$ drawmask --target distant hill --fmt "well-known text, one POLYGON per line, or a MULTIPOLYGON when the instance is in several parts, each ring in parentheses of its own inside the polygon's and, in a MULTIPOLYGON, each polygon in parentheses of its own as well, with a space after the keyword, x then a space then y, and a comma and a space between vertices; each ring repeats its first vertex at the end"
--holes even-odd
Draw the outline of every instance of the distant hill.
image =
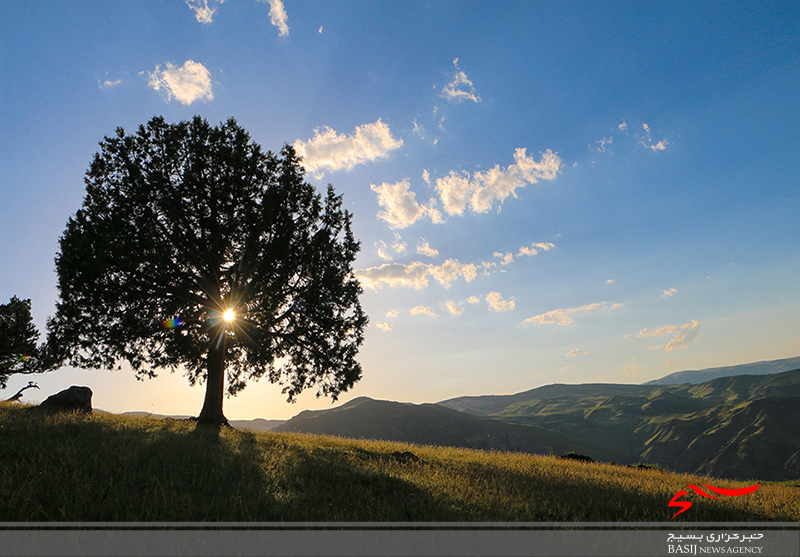
MULTIPOLYGON (((255 431, 268 431, 286 422, 286 420, 270 420, 258 418, 251 420, 229 420, 229 424, 233 427, 239 429, 245 429, 255 431)), ((121 413, 122 416, 141 417, 147 417, 159 419, 173 419, 182 420, 191 418, 187 415, 168 415, 154 414, 146 412, 139 412, 133 411, 121 413)))
POLYGON ((303 412, 279 427, 275 431, 292 431, 459 447, 544 454, 573 451, 605 462, 658 464, 670 470, 732 478, 782 481, 800 479, 800 369, 776 374, 723 377, 695 385, 615 385, 611 384, 551 385, 512 395, 456 398, 436 404, 418 405, 359 398, 331 410, 303 412))
POLYGON ((569 438, 557 432, 538 426, 525 426, 470 415, 435 404, 410 404, 360 397, 333 409, 314 411, 304 411, 273 430, 333 435, 357 439, 389 440, 416 444, 460 447, 477 449, 525 452, 535 454, 562 453, 576 448, 569 438))
POLYGON ((687 383, 692 384, 702 383, 717 378, 741 375, 762 375, 778 373, 791 370, 800 369, 800 357, 789 358, 769 361, 762 361, 744 364, 699 370, 690 370, 675 372, 659 379, 643 383, 647 385, 674 385, 687 383))

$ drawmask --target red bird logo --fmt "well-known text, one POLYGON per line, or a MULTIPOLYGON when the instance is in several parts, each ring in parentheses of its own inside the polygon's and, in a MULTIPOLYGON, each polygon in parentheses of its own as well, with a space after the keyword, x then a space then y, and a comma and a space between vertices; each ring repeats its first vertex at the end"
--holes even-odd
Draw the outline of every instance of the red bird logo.
MULTIPOLYGON (((717 488, 704 484, 705 488, 717 494, 727 496, 739 496, 754 493, 761 484, 757 484, 749 487, 734 489, 717 488)), ((669 502, 668 507, 677 507, 681 508, 670 520, 689 509, 693 503, 686 501, 676 501, 679 498, 690 493, 681 489, 669 502)), ((715 499, 719 498, 711 495, 696 485, 688 485, 687 488, 702 496, 715 499)))

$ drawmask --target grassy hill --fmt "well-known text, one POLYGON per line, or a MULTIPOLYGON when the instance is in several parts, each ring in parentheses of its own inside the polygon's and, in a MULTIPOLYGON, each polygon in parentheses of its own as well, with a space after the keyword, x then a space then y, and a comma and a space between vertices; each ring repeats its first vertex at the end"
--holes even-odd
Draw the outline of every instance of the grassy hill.
POLYGON ((336 435, 438 445, 544 454, 581 453, 600 461, 630 464, 641 462, 654 464, 679 472, 697 473, 736 479, 798 480, 800 471, 800 370, 770 375, 725 377, 695 385, 620 385, 608 384, 550 385, 514 395, 463 397, 431 405, 417 405, 361 398, 329 410, 302 413, 275 430, 336 435))
POLYGON ((360 439, 388 440, 409 443, 504 451, 512 450, 529 453, 546 454, 555 452, 559 454, 575 449, 575 444, 560 433, 538 426, 523 426, 474 416, 434 404, 415 405, 360 397, 338 407, 328 410, 302 412, 286 423, 276 427, 274 431, 297 432, 331 435, 360 439))
MULTIPOLYGON (((519 521, 666 521, 676 512, 666 504, 681 489, 690 484, 729 488, 746 487, 747 483, 604 464, 586 464, 550 457, 359 440, 291 433, 259 432, 198 427, 190 421, 120 416, 98 412, 89 415, 45 413, 38 408, 0 403, 0 521, 519 521)), ((754 494, 713 500, 693 495, 683 497, 695 504, 675 521, 797 521, 800 517, 799 488, 764 484, 754 494)))

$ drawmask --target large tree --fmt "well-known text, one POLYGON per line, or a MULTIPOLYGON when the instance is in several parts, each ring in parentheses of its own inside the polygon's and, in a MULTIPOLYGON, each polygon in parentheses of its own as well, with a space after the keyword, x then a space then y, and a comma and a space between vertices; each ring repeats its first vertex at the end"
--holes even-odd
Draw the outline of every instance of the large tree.
POLYGON ((35 373, 42 371, 39 360, 39 348, 37 342, 40 335, 32 320, 30 299, 22 300, 13 295, 8 304, 0 304, 0 389, 6 389, 8 379, 11 375, 35 373))
POLYGON ((233 119, 215 127, 200 118, 171 125, 158 116, 130 136, 122 129, 102 141, 86 175, 86 196, 82 207, 67 223, 56 260, 60 298, 55 316, 48 322, 48 353, 56 360, 80 367, 112 369, 127 360, 139 378, 155 376, 155 369, 183 367, 191 383, 206 381, 206 395, 198 422, 224 424, 223 394, 235 395, 249 381, 265 377, 281 385, 290 402, 304 389, 317 387, 317 394, 335 398, 361 378, 361 367, 355 359, 367 321, 358 299, 362 291, 351 267, 360 246, 351 233, 351 217, 330 184, 324 197, 305 181, 301 161, 291 146, 285 145, 279 155, 263 151, 233 119))

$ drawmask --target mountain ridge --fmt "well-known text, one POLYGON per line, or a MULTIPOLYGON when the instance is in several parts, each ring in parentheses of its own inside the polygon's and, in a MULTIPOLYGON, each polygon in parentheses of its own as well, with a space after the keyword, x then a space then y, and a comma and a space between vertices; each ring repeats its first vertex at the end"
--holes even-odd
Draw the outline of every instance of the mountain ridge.
POLYGON ((728 478, 782 481, 800 478, 800 417, 800 369, 775 374, 720 377, 700 384, 658 385, 617 385, 611 384, 551 385, 512 395, 466 397, 422 405, 373 400, 362 396, 332 410, 305 411, 274 430, 291 431, 502 451, 547 454, 573 452, 588 455, 597 460, 627 464, 641 463, 658 465, 677 472, 698 473, 728 478))

